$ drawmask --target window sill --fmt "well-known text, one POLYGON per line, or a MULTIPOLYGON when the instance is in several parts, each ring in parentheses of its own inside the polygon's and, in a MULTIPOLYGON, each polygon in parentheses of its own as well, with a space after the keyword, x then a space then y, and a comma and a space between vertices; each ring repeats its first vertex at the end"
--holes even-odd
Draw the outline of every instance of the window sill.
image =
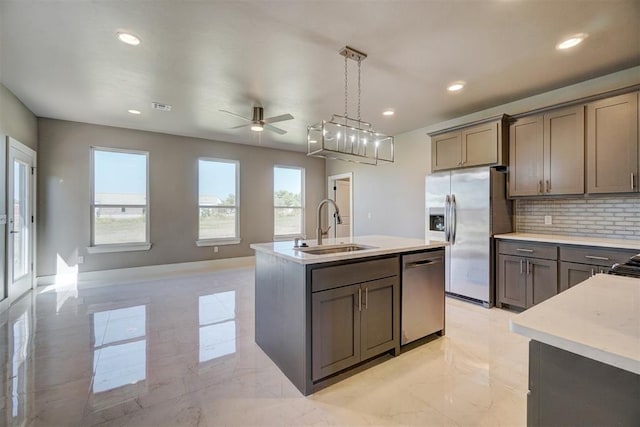
POLYGON ((151 249, 152 245, 151 243, 135 243, 133 244, 117 244, 103 245, 87 247, 87 253, 90 254, 109 253, 122 252, 147 251, 151 249))
POLYGON ((306 239, 305 235, 299 234, 295 234, 290 235, 281 235, 273 236, 273 241, 292 241, 298 238, 303 239, 301 240, 306 240, 306 239))
POLYGON ((200 247, 219 246, 241 244, 241 239, 237 238, 239 239, 222 239, 218 240, 214 239, 196 240, 196 246, 200 247))

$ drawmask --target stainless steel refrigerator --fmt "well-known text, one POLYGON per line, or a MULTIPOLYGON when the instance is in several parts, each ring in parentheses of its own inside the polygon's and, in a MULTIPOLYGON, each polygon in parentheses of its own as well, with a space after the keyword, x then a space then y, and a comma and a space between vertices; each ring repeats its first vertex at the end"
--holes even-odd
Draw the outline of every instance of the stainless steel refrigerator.
POLYGON ((426 199, 427 239, 448 242, 445 257, 445 291, 449 294, 491 307, 495 300, 495 245, 492 238, 494 234, 506 233, 513 230, 512 214, 512 203, 506 199, 506 172, 496 168, 479 167, 452 171, 434 173, 426 177, 426 199))

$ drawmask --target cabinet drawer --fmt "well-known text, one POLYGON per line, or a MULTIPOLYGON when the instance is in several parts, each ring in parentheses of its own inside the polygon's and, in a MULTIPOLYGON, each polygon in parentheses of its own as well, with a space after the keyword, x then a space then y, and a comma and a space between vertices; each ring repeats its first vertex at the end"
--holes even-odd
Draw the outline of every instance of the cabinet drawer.
POLYGON ((313 269, 311 273, 311 282, 312 292, 317 292, 357 283, 369 281, 399 275, 399 257, 394 257, 368 261, 356 262, 336 266, 313 269))
POLYGON ((557 245, 514 241, 498 241, 498 250, 500 254, 524 256, 528 257, 555 260, 558 258, 557 252, 558 250, 557 245))
POLYGON ((561 246, 560 249, 560 259, 563 261, 609 267, 615 263, 627 262, 631 256, 638 254, 640 250, 611 249, 605 248, 561 246))

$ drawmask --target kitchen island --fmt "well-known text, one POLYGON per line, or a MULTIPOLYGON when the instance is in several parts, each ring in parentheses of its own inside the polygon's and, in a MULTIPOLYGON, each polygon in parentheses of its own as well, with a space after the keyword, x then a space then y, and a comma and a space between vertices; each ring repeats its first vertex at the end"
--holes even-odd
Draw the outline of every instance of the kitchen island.
POLYGON ((549 425, 640 425, 640 325, 640 279, 599 274, 593 277, 527 310, 511 320, 511 330, 531 338, 529 352, 529 390, 527 408, 528 426, 549 425))
MULTIPOLYGON (((365 236, 355 238, 326 239, 323 245, 315 245, 313 240, 308 248, 294 248, 294 242, 278 242, 250 245, 256 252, 255 293, 255 341, 305 396, 400 352, 401 256, 442 250, 445 243, 386 236, 365 236)), ((444 283, 442 283, 442 299, 432 303, 444 308, 444 283)))

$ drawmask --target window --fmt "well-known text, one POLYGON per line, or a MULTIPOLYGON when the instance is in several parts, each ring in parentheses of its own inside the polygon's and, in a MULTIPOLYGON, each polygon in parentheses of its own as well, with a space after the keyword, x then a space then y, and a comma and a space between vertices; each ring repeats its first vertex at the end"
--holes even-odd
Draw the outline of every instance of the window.
POLYGON ((238 212, 239 208, 238 185, 238 161, 211 159, 199 159, 198 169, 199 173, 198 187, 199 203, 199 223, 198 246, 204 246, 208 244, 239 243, 239 219, 238 212))
POLYGON ((276 166, 274 169, 274 238, 283 237, 302 237, 304 226, 304 168, 281 166, 276 166))
POLYGON ((92 148, 93 188, 92 201, 91 246, 109 245, 119 247, 115 250, 132 250, 149 249, 148 194, 148 153, 123 150, 92 148))

